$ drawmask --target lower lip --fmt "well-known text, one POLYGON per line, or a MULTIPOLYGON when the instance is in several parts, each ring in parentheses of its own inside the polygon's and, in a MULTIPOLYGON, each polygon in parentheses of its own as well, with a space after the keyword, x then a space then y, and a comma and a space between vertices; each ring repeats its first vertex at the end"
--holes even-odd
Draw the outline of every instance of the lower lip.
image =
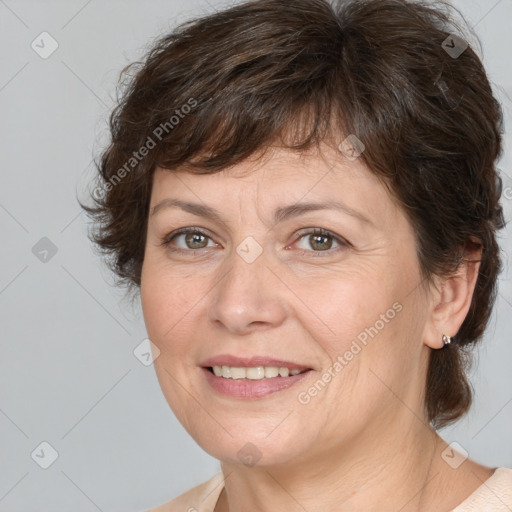
POLYGON ((215 376, 208 368, 201 368, 209 384, 220 394, 235 398, 250 399, 261 398, 280 391, 287 389, 303 380, 310 372, 310 370, 304 372, 293 376, 285 377, 276 377, 258 380, 242 379, 231 379, 215 376))

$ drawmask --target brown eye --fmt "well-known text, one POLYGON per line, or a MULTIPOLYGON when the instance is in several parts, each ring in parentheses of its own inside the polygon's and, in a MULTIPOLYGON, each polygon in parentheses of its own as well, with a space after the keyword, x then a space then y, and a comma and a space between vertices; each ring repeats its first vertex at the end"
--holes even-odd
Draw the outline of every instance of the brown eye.
POLYGON ((302 242, 302 239, 306 241, 304 245, 299 248, 306 252, 316 253, 327 252, 330 254, 342 250, 350 245, 349 243, 342 238, 326 230, 317 227, 316 229, 301 233, 298 243, 302 242), (333 243, 338 245, 333 247, 333 243))
POLYGON ((203 249, 208 247, 208 241, 212 239, 204 232, 196 228, 183 228, 167 236, 161 241, 161 245, 172 251, 184 252, 203 249), (175 241, 182 239, 181 246, 175 241))
POLYGON ((188 248, 193 249, 197 249, 204 248, 207 244, 205 244, 206 236, 198 232, 189 233, 183 235, 185 235, 184 241, 188 248))
POLYGON ((328 235, 318 235, 309 235, 310 239, 310 246, 315 249, 320 250, 329 250, 332 246, 332 238, 328 235))

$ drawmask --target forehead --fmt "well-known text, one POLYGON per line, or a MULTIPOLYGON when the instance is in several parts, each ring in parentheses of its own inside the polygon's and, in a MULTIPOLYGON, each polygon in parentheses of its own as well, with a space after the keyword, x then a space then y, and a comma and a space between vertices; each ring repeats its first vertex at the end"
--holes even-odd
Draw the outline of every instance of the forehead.
POLYGON ((300 152, 277 148, 269 148, 265 153, 253 156, 231 167, 210 174, 197 174, 191 171, 185 166, 171 170, 156 168, 153 181, 153 193, 158 194, 163 189, 175 189, 177 192, 191 183, 203 190, 221 194, 226 187, 251 190, 252 186, 264 187, 269 191, 273 189, 280 190, 283 184, 298 190, 305 187, 322 189, 336 187, 340 187, 349 192, 349 183, 354 186, 377 188, 381 185, 377 176, 368 169, 360 158, 350 162, 338 151, 324 148, 322 152, 300 152))
POLYGON ((184 167, 176 170, 156 169, 153 181, 151 208, 163 199, 174 198, 206 204, 223 211, 248 211, 257 207, 260 212, 270 212, 281 206, 307 202, 328 202, 341 201, 350 208, 364 212, 366 216, 380 221, 398 214, 396 202, 392 199, 378 177, 368 169, 361 159, 349 160, 340 153, 329 148, 314 152, 304 153, 278 148, 272 148, 264 153, 248 159, 232 167, 211 174, 194 174, 184 167))

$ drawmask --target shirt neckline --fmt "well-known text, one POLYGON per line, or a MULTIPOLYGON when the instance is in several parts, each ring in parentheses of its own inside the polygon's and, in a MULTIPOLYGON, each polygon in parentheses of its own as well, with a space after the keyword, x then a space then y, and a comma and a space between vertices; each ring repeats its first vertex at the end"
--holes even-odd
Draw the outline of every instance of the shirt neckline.
MULTIPOLYGON (((212 512, 214 510, 220 498, 220 496, 225 487, 224 482, 224 477, 222 471, 213 476, 205 492, 207 501, 203 505, 211 507, 212 512)), ((482 493, 482 491, 508 471, 512 473, 512 469, 504 467, 494 467, 492 475, 484 481, 475 490, 453 509, 449 512, 457 512, 458 509, 477 496, 482 493)))

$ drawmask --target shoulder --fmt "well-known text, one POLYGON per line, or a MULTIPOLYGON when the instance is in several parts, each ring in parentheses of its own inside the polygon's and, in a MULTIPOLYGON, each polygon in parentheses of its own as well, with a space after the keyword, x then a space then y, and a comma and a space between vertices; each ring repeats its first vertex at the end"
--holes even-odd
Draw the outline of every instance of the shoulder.
POLYGON ((454 512, 509 512, 512 508, 512 468, 502 467, 497 467, 491 477, 485 481, 462 503, 451 511, 454 512))
POLYGON ((209 480, 198 485, 190 489, 172 500, 145 512, 213 512, 219 496, 224 486, 224 479, 221 471, 209 480))

